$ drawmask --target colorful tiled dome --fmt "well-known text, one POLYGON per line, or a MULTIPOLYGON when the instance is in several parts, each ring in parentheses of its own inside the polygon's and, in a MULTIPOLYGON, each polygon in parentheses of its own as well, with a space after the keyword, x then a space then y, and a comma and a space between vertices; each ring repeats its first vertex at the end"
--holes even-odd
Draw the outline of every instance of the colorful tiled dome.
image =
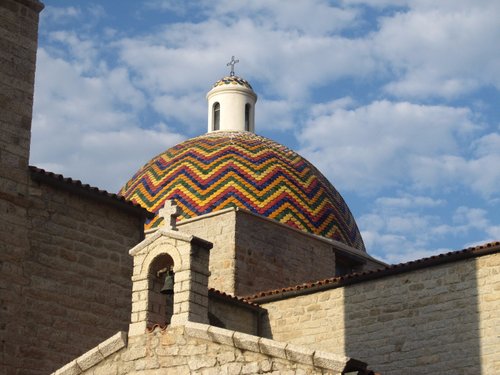
MULTIPOLYGON (((119 194, 153 212, 157 213, 167 199, 174 199, 182 210, 181 220, 232 207, 238 207, 305 231, 336 240, 364 251, 364 246, 361 236, 351 212, 341 196, 322 174, 309 162, 293 151, 271 140, 249 132, 220 132, 211 133, 182 142, 154 158, 136 173, 130 181, 120 190, 119 194)), ((146 224, 146 229, 158 226, 162 219, 156 216, 146 224)))
POLYGON ((225 85, 237 85, 245 87, 249 89, 253 90, 252 87, 249 82, 242 78, 237 76, 227 76, 223 78, 214 83, 213 87, 217 87, 225 85))

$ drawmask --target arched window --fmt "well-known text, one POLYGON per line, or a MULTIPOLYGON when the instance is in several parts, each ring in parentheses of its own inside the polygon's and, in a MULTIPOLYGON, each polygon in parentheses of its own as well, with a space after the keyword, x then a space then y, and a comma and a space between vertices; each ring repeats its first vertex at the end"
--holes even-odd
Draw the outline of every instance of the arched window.
POLYGON ((248 131, 250 130, 250 104, 247 103, 245 106, 245 130, 248 131))
POLYGON ((217 101, 213 106, 213 130, 220 130, 220 105, 217 101))

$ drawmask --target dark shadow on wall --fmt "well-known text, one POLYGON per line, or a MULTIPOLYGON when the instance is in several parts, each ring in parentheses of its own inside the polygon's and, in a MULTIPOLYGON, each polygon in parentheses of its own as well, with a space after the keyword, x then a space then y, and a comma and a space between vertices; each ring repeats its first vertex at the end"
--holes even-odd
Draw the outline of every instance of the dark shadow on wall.
POLYGON ((470 258, 438 265, 426 264, 417 265, 420 269, 399 270, 404 272, 369 281, 346 286, 344 290, 344 303, 345 349, 346 355, 368 363, 370 368, 385 375, 416 374, 481 374, 479 326, 479 309, 476 262, 474 258, 470 258))

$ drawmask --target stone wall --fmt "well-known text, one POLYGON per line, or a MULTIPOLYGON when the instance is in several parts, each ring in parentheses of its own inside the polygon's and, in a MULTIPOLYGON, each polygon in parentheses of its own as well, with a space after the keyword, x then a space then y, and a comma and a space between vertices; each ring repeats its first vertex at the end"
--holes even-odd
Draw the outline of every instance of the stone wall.
POLYGON ((209 280, 209 287, 232 294, 235 293, 234 277, 235 261, 235 233, 236 211, 230 210, 219 214, 211 215, 207 215, 200 219, 194 219, 178 223, 179 230, 196 236, 204 239, 213 243, 213 247, 210 252, 210 257, 209 270, 211 274, 209 280))
POLYGON ((2 361, 5 368, 2 374, 46 374, 105 339, 118 330, 127 330, 130 317, 132 259, 128 253, 129 249, 141 240, 143 220, 140 216, 127 213, 116 207, 33 181, 30 187, 30 206, 28 210, 29 231, 27 237, 30 245, 22 263, 21 273, 24 279, 21 287, 10 285, 18 298, 2 304, 2 326, 6 329, 2 361))
POLYGON ((217 298, 209 294, 209 304, 208 308, 209 316, 209 322, 213 325, 232 330, 254 335, 259 335, 259 323, 260 315, 258 309, 253 309, 249 306, 244 308, 243 303, 239 304, 229 302, 223 299, 217 298), (211 321, 215 318, 216 321, 211 321))
MULTIPOLYGON (((335 251, 332 243, 242 210, 228 209, 197 218, 179 222, 177 227, 181 230, 212 242, 214 246, 210 255, 210 272, 209 287, 236 295, 245 295, 264 290, 288 286, 335 276, 335 251)), ((379 263, 373 262, 367 257, 367 262, 360 267, 364 269, 380 267, 379 263)))
POLYGON ((188 323, 184 326, 172 327, 162 330, 156 329, 152 332, 131 338, 125 343, 125 334, 118 333, 105 342, 59 369, 52 375, 68 375, 91 374, 95 375, 122 374, 193 374, 217 375, 222 374, 301 374, 318 375, 323 374, 340 375, 344 371, 365 374, 366 364, 358 361, 331 353, 309 350, 308 349, 202 324, 188 323))
POLYGON ((34 84, 35 65, 37 45, 38 23, 38 14, 44 6, 37 1, 33 0, 0 0, 0 7, 0 166, 0 190, 3 194, 0 199, 8 199, 7 194, 13 197, 26 196, 26 188, 28 180, 28 166, 34 84))
POLYGON ((322 241, 269 220, 266 220, 243 211, 238 211, 236 219, 236 287, 235 294, 240 295, 247 295, 259 291, 284 287, 310 281, 335 276, 335 253, 331 244, 322 241))
POLYGON ((346 286, 262 304, 269 313, 268 335, 274 339, 326 350, 330 348, 344 348, 343 353, 369 363, 371 368, 384 374, 500 374, 500 314, 500 253, 459 261, 346 286))
POLYGON ((22 289, 30 282, 23 270, 23 261, 29 251, 27 212, 29 204, 28 195, 28 166, 34 80, 37 40, 38 15, 43 6, 38 1, 0 0, 0 373, 8 375, 14 365, 19 363, 18 356, 24 357, 26 353, 20 353, 18 348, 23 338, 20 334, 19 317, 22 316, 23 306, 20 296, 22 289))

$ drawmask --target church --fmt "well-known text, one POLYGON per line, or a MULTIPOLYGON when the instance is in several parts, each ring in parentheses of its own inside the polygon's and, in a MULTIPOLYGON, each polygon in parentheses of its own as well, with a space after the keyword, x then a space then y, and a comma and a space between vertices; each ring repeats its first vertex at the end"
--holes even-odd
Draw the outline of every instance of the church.
POLYGON ((28 164, 39 14, 44 5, 37 0, 0 0, 0 312, 1 355, 0 374, 348 374, 500 374, 500 241, 401 264, 388 265, 370 256, 352 213, 339 192, 314 165, 289 148, 259 135, 255 117, 259 97, 247 80, 235 74, 235 59, 230 59, 230 72, 207 89, 207 133, 169 148, 146 163, 116 195, 28 164))

